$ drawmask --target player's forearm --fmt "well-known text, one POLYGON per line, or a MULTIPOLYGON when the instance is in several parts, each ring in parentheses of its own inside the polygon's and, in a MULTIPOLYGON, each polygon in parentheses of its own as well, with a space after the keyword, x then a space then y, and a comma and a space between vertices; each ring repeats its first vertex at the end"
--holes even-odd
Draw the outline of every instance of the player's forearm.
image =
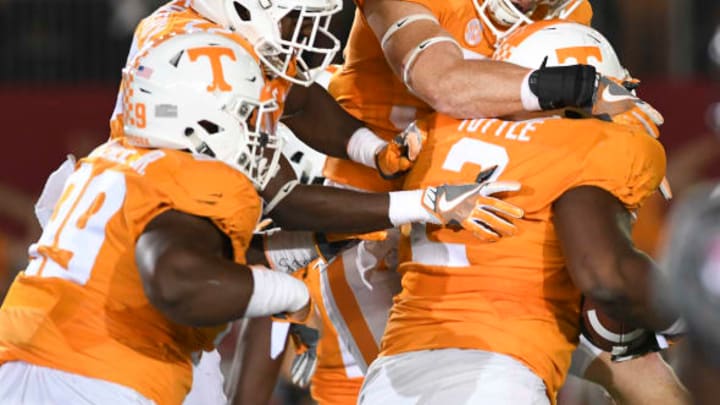
POLYGON ((470 118, 497 117, 524 111, 521 99, 521 87, 524 79, 531 70, 514 65, 486 60, 470 60, 460 59, 448 66, 439 65, 431 58, 422 58, 417 61, 413 70, 411 83, 415 93, 437 111, 458 118, 470 118))
POLYGON ((246 252, 246 263, 253 265, 260 265, 268 267, 272 267, 268 261, 265 252, 265 235, 257 233, 254 234, 250 244, 246 252))
POLYGON ((181 324, 197 327, 218 325, 244 317, 268 316, 277 313, 297 311, 306 306, 309 300, 309 294, 304 284, 300 281, 283 273, 260 268, 250 268, 225 259, 201 253, 179 249, 168 249, 157 256, 152 271, 145 271, 143 279, 145 292, 151 303, 170 319, 181 324))
POLYGON ((686 389, 679 381, 672 369, 663 359, 660 353, 653 353, 627 361, 619 362, 612 362, 610 352, 601 352, 585 374, 584 379, 600 385, 607 390, 610 395, 617 404, 629 405, 645 403, 659 403, 677 405, 689 404, 689 397, 686 389), (637 384, 638 377, 648 382, 652 381, 652 384, 637 384))
POLYGON ((350 233, 368 233, 386 229, 408 223, 442 223, 439 217, 430 212, 423 201, 428 199, 428 190, 409 190, 386 193, 369 193, 319 186, 297 186, 270 214, 277 224, 285 230, 307 230, 321 232, 350 233))
POLYGON ((155 269, 153 276, 145 281, 144 285, 146 294, 150 301, 154 305, 169 318, 178 323, 197 327, 217 325, 243 317, 253 291, 253 278, 248 268, 221 258, 202 256, 193 252, 173 250, 159 256, 153 265, 155 269))
POLYGON ((275 359, 270 358, 271 331, 272 323, 270 318, 265 317, 252 319, 248 321, 243 348, 242 366, 237 383, 237 390, 232 403, 236 405, 263 405, 268 404, 278 377, 283 358, 282 354, 275 359))
POLYGON ((308 93, 302 96, 302 101, 294 102, 296 110, 282 119, 283 123, 288 126, 299 139, 314 149, 333 157, 347 159, 346 147, 349 139, 355 131, 363 126, 361 122, 349 114, 317 83, 308 88, 303 88, 295 85, 288 98, 293 97, 296 88, 308 93))
POLYGON ((389 197, 387 193, 365 193, 327 187, 307 185, 302 185, 295 188, 270 214, 274 221, 282 228, 286 230, 307 230, 325 232, 337 232, 366 233, 389 228, 393 226, 388 215, 389 197))
POLYGON ((652 293, 653 281, 660 278, 654 276, 660 271, 650 257, 637 249, 632 250, 620 262, 618 271, 623 276, 627 296, 632 304, 630 311, 631 316, 643 323, 646 327, 658 331, 664 330, 671 326, 678 318, 678 314, 671 310, 669 305, 656 305, 657 299, 652 293))
POLYGON ((601 308, 614 318, 632 323, 654 330, 663 330, 667 328, 677 319, 677 315, 654 305, 653 297, 650 291, 652 287, 650 278, 652 273, 658 271, 653 262, 648 256, 638 250, 632 249, 615 257, 613 264, 608 264, 607 269, 594 271, 594 282, 590 285, 585 285, 584 292, 599 304, 601 308))

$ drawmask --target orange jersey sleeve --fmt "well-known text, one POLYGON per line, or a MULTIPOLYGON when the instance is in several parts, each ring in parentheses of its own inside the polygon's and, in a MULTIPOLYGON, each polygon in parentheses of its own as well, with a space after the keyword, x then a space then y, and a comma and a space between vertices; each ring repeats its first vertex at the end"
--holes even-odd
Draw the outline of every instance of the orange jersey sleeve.
POLYGON ((231 238, 237 260, 244 260, 244 253, 261 209, 261 202, 250 181, 241 174, 221 162, 197 159, 188 153, 170 150, 141 150, 126 145, 121 141, 113 141, 98 148, 87 158, 81 160, 70 178, 39 241, 31 246, 29 266, 16 278, 0 311, 0 362, 18 360, 117 383, 134 389, 159 404, 180 404, 191 386, 191 353, 214 347, 214 341, 226 327, 194 328, 177 324, 164 317, 146 298, 134 256, 135 242, 149 221, 161 213, 171 209, 209 218, 231 238))
POLYGON ((382 354, 395 354, 407 351, 453 347, 487 350, 509 355, 523 362, 544 380, 551 399, 564 380, 577 339, 580 294, 570 279, 552 223, 552 202, 571 188, 587 185, 604 188, 629 208, 638 207, 658 186, 666 168, 663 147, 651 136, 626 126, 594 120, 572 120, 553 118, 515 122, 487 119, 461 121, 442 116, 432 116, 418 127, 427 129, 428 142, 404 185, 408 188, 473 181, 481 169, 497 165, 494 179, 520 181, 523 189, 502 198, 525 209, 525 218, 516 222, 520 230, 518 235, 490 244, 478 242, 469 232, 433 226, 415 225, 401 244, 402 292, 396 297, 382 345, 382 354))

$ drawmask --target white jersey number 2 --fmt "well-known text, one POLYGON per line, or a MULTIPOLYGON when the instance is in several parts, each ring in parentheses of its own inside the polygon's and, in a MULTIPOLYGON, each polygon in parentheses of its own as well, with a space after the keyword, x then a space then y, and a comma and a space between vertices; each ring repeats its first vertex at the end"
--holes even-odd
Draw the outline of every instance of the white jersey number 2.
MULTIPOLYGON (((509 161, 509 157, 505 148, 497 145, 471 138, 462 138, 451 147, 443 163, 442 169, 460 173, 466 162, 480 165, 483 170, 496 165, 495 171, 487 181, 495 181, 505 169, 509 161)), ((412 261, 430 265, 449 267, 466 267, 470 266, 465 244, 459 243, 443 243, 430 240, 427 236, 426 224, 413 224, 411 233, 412 261)))

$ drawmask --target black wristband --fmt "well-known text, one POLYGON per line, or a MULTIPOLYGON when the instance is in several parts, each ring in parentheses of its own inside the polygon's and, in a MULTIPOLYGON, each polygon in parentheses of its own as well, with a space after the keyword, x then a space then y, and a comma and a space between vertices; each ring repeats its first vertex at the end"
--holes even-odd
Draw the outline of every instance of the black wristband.
POLYGON ((538 98, 540 106, 543 110, 548 110, 567 107, 575 107, 584 108, 592 106, 596 77, 596 68, 589 65, 572 65, 569 66, 543 67, 532 72, 528 82, 530 89, 538 98))

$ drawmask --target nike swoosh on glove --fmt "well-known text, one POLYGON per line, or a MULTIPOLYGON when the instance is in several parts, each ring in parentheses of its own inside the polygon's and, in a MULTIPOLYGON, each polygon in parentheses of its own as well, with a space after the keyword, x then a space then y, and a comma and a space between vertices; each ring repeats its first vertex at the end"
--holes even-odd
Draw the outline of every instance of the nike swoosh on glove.
POLYGON ((375 155, 375 161, 376 167, 382 177, 389 180, 397 178, 401 176, 411 169, 421 150, 425 141, 424 133, 418 129, 414 121, 400 134, 394 137, 393 140, 380 149, 375 155))
POLYGON ((612 117, 618 115, 636 108, 652 120, 654 124, 659 126, 664 123, 664 118, 654 107, 639 98, 626 88, 612 80, 604 76, 598 75, 596 86, 593 98, 592 115, 597 116, 608 116, 612 117))
POLYGON ((500 193, 518 191, 521 187, 520 183, 513 181, 487 181, 497 167, 493 167, 480 173, 477 184, 451 185, 444 185, 425 189, 422 200, 423 207, 440 221, 444 225, 458 225, 471 232, 480 239, 490 242, 499 240, 501 237, 514 235, 517 231, 516 226, 503 217, 519 219, 525 214, 522 209, 493 196, 500 193))
POLYGON ((296 355, 292 363, 290 370, 291 382, 296 385, 303 388, 308 386, 317 366, 317 347, 319 339, 319 334, 318 330, 301 324, 292 324, 289 331, 290 337, 296 349, 296 355))

